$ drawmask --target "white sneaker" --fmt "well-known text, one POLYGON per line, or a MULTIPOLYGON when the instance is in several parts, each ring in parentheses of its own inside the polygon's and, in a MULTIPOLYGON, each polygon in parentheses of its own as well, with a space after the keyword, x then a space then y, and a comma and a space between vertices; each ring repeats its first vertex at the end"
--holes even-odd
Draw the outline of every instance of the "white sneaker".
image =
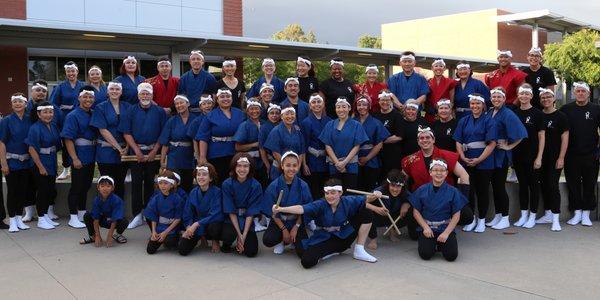
POLYGON ((129 229, 133 229, 135 228, 143 225, 143 220, 142 213, 137 214, 134 218, 129 224, 127 228, 129 229))
POLYGON ((63 168, 62 172, 61 173, 57 178, 56 176, 56 180, 65 180, 70 177, 70 167, 68 168, 63 168))
POLYGON ((462 230, 465 232, 470 232, 475 228, 477 224, 477 220, 474 218, 472 223, 463 227, 462 230))
MULTIPOLYGON (((60 225, 59 223, 54 221, 50 218, 49 214, 45 214, 43 217, 47 223, 51 224, 51 225, 55 226, 55 227, 60 225)), ((40 219, 39 217, 38 220, 40 219)))
POLYGON ((329 254, 321 258, 321 260, 325 260, 330 258, 334 256, 340 255, 340 253, 339 252, 336 252, 329 254))
POLYGON ((536 220, 536 224, 548 224, 552 223, 552 214, 551 210, 545 210, 545 214, 543 216, 536 220))
POLYGON ((284 243, 282 242, 274 246, 273 250, 274 254, 283 254, 285 249, 284 243))
POLYGON ((592 222, 590 218, 590 212, 589 210, 585 210, 582 212, 581 225, 586 226, 592 226, 592 222))
POLYGON ((86 212, 85 210, 81 211, 82 210, 78 211, 77 216, 80 222, 84 222, 84 216, 86 212))
POLYGON ((515 183, 519 182, 518 181, 516 173, 514 169, 512 169, 512 171, 508 177, 507 176, 506 182, 515 183))
POLYGON ((533 228, 536 224, 537 222, 535 218, 536 218, 536 213, 530 212, 529 217, 527 221, 522 227, 525 228, 529 228, 527 229, 533 228))
POLYGON ((267 230, 266 229, 266 227, 261 224, 260 223, 259 219, 258 218, 254 218, 255 232, 259 232, 267 230))
POLYGON ((485 223, 485 226, 491 227, 497 224, 502 218, 502 214, 498 214, 498 212, 493 219, 489 222, 485 223))
POLYGON ((38 218, 37 227, 41 229, 47 230, 51 230, 56 228, 55 227, 53 224, 49 223, 46 217, 45 218, 46 214, 44 217, 40 217, 38 218))
POLYGON ((484 218, 482 219, 478 219, 477 224, 474 230, 473 231, 477 233, 483 233, 485 231, 486 223, 485 225, 485 220, 484 218))
POLYGON ((17 226, 20 230, 26 230, 31 228, 22 221, 22 216, 17 215, 15 218, 16 218, 17 226))
POLYGON ((364 261, 373 263, 377 261, 377 259, 373 256, 366 252, 365 248, 364 250, 364 245, 360 245, 356 244, 354 248, 353 258, 364 261))
POLYGON ((125 182, 130 182, 132 181, 131 174, 131 170, 128 170, 125 178, 125 182))
POLYGON ((580 223, 582 219, 582 210, 576 210, 574 211, 574 215, 569 221, 568 219, 567 224, 572 225, 576 225, 580 223))
POLYGON ((510 227, 509 217, 507 216, 503 216, 500 221, 495 225, 491 227, 492 229, 499 230, 505 229, 509 227, 510 227))
POLYGON ((50 205, 48 208, 48 210, 47 214, 51 220, 55 220, 60 218, 55 214, 54 209, 54 205, 50 205))
POLYGON ((11 217, 9 223, 9 229, 8 231, 12 233, 20 231, 17 225, 17 222, 16 217, 11 217))
POLYGON ((22 221, 25 222, 29 222, 33 220, 35 213, 35 207, 33 206, 28 206, 24 208, 25 212, 25 216, 23 216, 22 221))
POLYGON ((561 228, 559 220, 559 214, 553 214, 553 219, 552 224, 551 231, 561 231, 561 228))
POLYGON ((84 228, 87 226, 79 220, 76 214, 71 214, 70 216, 70 220, 68 223, 69 226, 73 228, 79 229, 84 228))
POLYGON ((518 221, 514 223, 514 226, 519 227, 523 226, 527 221, 529 216, 529 211, 527 210, 521 210, 521 215, 518 221))

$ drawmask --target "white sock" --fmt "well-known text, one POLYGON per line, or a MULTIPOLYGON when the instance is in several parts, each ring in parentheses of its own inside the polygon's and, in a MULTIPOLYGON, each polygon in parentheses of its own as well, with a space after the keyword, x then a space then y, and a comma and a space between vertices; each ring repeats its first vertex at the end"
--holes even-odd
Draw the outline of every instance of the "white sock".
POLYGON ((530 212, 529 217, 527 221, 522 227, 525 228, 533 228, 536 224, 536 213, 530 212))
POLYGON ((356 244, 354 248, 354 252, 353 256, 355 259, 364 261, 369 262, 376 262, 377 260, 374 256, 370 255, 364 248, 364 245, 362 245, 356 244))
POLYGON ((464 226, 462 230, 466 232, 469 232, 473 230, 477 224, 477 220, 478 219, 474 218, 472 223, 468 225, 464 226))
POLYGON ((489 227, 496 225, 502 218, 502 214, 498 214, 498 212, 491 221, 487 223, 484 224, 489 227))
POLYGON ((576 225, 580 223, 582 218, 582 210, 575 210, 574 213, 573 217, 568 221, 567 220, 567 224, 572 225, 576 225))
POLYGON ((274 246, 273 251, 276 254, 282 254, 284 252, 285 248, 284 244, 285 243, 281 242, 280 243, 274 246))
POLYGON ((9 221, 9 229, 8 231, 12 233, 14 232, 18 232, 19 230, 17 223, 16 217, 11 217, 9 221))
POLYGON ((592 226, 592 222, 590 218, 590 211, 588 210, 583 210, 582 214, 581 223, 584 226, 592 226))
POLYGON ((553 217, 551 230, 554 231, 561 231, 561 227, 559 221, 559 214, 553 214, 553 217))
POLYGON ((26 230, 31 228, 22 221, 22 216, 18 215, 14 218, 16 218, 18 228, 22 230, 26 230))
POLYGON ((485 218, 481 219, 478 219, 477 224, 474 230, 472 231, 479 233, 483 233, 485 230, 486 225, 485 222, 485 218))
POLYGON ((506 228, 510 227, 509 217, 507 216, 503 216, 500 221, 495 224, 492 228, 498 230, 506 229, 506 228))
POLYGON ((528 220, 529 212, 528 210, 521 210, 521 215, 518 221, 514 223, 514 226, 520 227, 524 225, 527 221, 528 220))

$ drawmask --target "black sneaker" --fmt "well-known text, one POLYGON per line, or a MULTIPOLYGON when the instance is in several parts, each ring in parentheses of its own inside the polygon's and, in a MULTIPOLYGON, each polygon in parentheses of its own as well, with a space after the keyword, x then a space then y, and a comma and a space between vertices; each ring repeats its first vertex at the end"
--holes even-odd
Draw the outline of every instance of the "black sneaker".
POLYGON ((0 221, 0 229, 9 229, 9 225, 6 224, 2 221, 0 221))
POLYGON ((232 251, 232 249, 230 245, 222 245, 220 249, 221 249, 221 252, 226 253, 231 253, 232 251))

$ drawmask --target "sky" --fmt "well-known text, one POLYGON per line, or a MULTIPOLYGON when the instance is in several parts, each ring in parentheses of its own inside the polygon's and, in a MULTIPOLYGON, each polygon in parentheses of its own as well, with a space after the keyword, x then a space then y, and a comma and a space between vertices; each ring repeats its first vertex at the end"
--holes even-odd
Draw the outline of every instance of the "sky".
POLYGON ((596 0, 522 0, 518 1, 508 0, 503 1, 491 0, 450 0, 444 1, 422 0, 411 1, 397 0, 301 0, 297 1, 281 0, 243 0, 243 17, 244 37, 269 38, 274 33, 282 29, 290 23, 299 23, 307 33, 310 29, 315 32, 318 42, 324 43, 356 46, 358 37, 364 34, 380 35, 380 24, 486 9, 497 8, 513 12, 523 12, 548 8, 551 12, 600 27, 600 1, 596 0))

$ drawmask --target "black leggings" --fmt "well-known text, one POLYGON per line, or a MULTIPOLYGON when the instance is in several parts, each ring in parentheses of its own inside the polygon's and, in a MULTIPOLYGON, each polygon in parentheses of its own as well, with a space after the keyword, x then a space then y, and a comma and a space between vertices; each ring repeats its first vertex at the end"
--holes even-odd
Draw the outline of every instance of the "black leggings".
POLYGON ((482 219, 486 217, 489 205, 489 186, 492 176, 493 170, 487 170, 477 169, 472 167, 468 167, 467 170, 469 174, 470 181, 469 204, 472 211, 475 211, 475 200, 477 200, 478 218, 482 219))
POLYGON ((312 197, 314 200, 322 198, 324 194, 323 188, 326 180, 328 179, 329 175, 327 172, 312 172, 311 170, 311 175, 309 176, 305 176, 303 177, 309 186, 311 193, 312 197))
POLYGON ((597 201, 595 193, 597 182, 599 163, 597 158, 593 154, 581 156, 573 155, 565 157, 565 174, 568 191, 569 205, 569 210, 595 210, 597 201))
POLYGON ((120 199, 125 199, 125 179, 128 167, 126 163, 110 164, 98 163, 98 168, 101 176, 107 175, 114 179, 115 183, 115 194, 122 198, 120 199))
MULTIPOLYGON (((84 213, 84 222, 86 226, 89 236, 91 237, 95 236, 94 220, 89 212, 84 213)), ((126 230, 129 223, 127 219, 123 218, 116 221, 116 233, 121 234, 126 230)), ((99 223, 100 227, 104 228, 109 229, 112 223, 108 221, 105 216, 100 216, 99 223)))
POLYGON ((350 222, 354 229, 353 233, 343 239, 331 234, 331 238, 323 242, 310 246, 306 249, 304 251, 301 256, 301 263, 304 268, 311 268, 315 266, 321 258, 334 253, 340 253, 351 247, 352 244, 357 237, 359 228, 363 224, 372 224, 372 212, 363 206, 355 216, 351 217, 350 222))
MULTIPOLYGON (((283 235, 282 231, 278 228, 276 223, 272 219, 263 235, 263 244, 267 247, 273 247, 283 241, 283 235)), ((303 252, 302 245, 301 241, 308 238, 306 230, 304 224, 302 224, 298 229, 294 245, 295 245, 296 254, 300 257, 303 252)))
MULTIPOLYGON (((406 226, 408 230, 409 237, 413 240, 417 240, 418 236, 416 229, 417 225, 412 212, 413 208, 411 207, 408 211, 406 215, 397 222, 396 225, 399 228, 406 226)), ((372 225, 369 232, 369 238, 374 239, 378 237, 377 228, 391 225, 391 222, 387 216, 383 216, 376 213, 372 213, 373 219, 372 225)), ((395 212, 390 212, 391 217, 395 220, 399 217, 399 211, 395 212)), ((374 201, 373 205, 379 206, 381 205, 374 201)), ((395 230, 394 228, 390 230, 395 230)))
POLYGON ((160 247, 164 244, 164 245, 168 250, 177 248, 178 245, 179 235, 175 233, 176 234, 171 234, 167 236, 163 242, 149 240, 147 246, 147 253, 150 254, 155 254, 160 247))
POLYGON ((57 193, 55 181, 56 181, 56 176, 44 176, 40 175, 39 171, 35 165, 32 171, 34 176, 35 184, 37 187, 36 201, 36 205, 38 216, 43 216, 47 214, 49 205, 53 203, 57 193))
POLYGON ((207 226, 204 236, 199 236, 194 235, 189 239, 181 237, 178 244, 178 250, 180 255, 185 256, 191 253, 196 246, 198 242, 202 237, 206 237, 206 240, 210 240, 217 241, 222 239, 222 227, 223 223, 218 222, 216 223, 212 223, 207 226))
POLYGON ((181 181, 179 185, 182 189, 188 193, 190 192, 193 186, 194 175, 193 174, 194 169, 177 169, 179 170, 175 170, 180 176, 181 177, 181 181))
POLYGON ((215 183, 217 184, 215 185, 221 186, 221 183, 228 178, 229 178, 230 164, 233 157, 234 156, 224 156, 226 157, 221 157, 209 159, 209 162, 214 166, 217 173, 218 179, 215 183))
POLYGON ((424 236, 422 232, 420 232, 418 242, 418 252, 420 257, 425 260, 428 260, 432 258, 438 248, 442 253, 442 254, 447 261, 453 261, 457 258, 458 254, 458 249, 456 236, 454 232, 450 233, 445 243, 438 242, 436 238, 440 235, 435 233, 433 238, 428 238, 424 236))
POLYGON ((130 164, 132 179, 132 197, 131 201, 132 209, 132 215, 135 216, 142 212, 147 203, 154 192, 154 176, 158 173, 160 166, 160 161, 153 161, 151 162, 141 162, 143 163, 134 162, 130 164))
POLYGON ((358 174, 346 173, 336 173, 331 176, 342 181, 342 186, 346 189, 357 189, 358 187, 358 174))
POLYGON ((498 214, 502 214, 503 217, 508 216, 509 204, 509 200, 508 195, 506 191, 506 179, 508 170, 508 166, 500 168, 495 168, 493 171, 491 180, 494 199, 495 213, 498 214))
POLYGON ((25 199, 29 196, 28 189, 30 188, 29 181, 30 177, 31 169, 23 169, 21 170, 11 170, 9 174, 6 176, 7 192, 7 206, 9 217, 14 217, 17 215, 22 215, 23 209, 25 205, 25 199))
MULTIPOLYGON (((248 232, 246 239, 244 243, 244 250, 243 254, 249 257, 255 257, 258 252, 258 240, 252 224, 250 226, 252 227, 248 232)), ((223 252, 230 252, 232 244, 237 237, 237 233, 234 227, 231 223, 224 223, 223 226, 222 236, 223 246, 222 248, 223 252)))
POLYGON ((540 184, 539 185, 540 177, 540 169, 533 169, 533 161, 527 161, 523 162, 519 161, 515 161, 513 168, 516 173, 519 185, 520 210, 529 210, 536 214, 539 202, 540 184))
POLYGON ((541 170, 541 187, 544 205, 544 210, 551 210, 555 214, 560 214, 560 208, 561 198, 559 188, 559 181, 562 169, 555 169, 555 161, 553 162, 543 162, 541 170))
POLYGON ((358 181, 358 189, 363 191, 367 191, 369 192, 375 189, 379 185, 377 185, 379 177, 380 172, 380 168, 372 168, 364 166, 365 167, 359 167, 358 176, 359 180, 358 181))
POLYGON ((93 178, 95 164, 91 163, 91 164, 84 165, 79 169, 73 167, 71 173, 71 186, 68 195, 68 202, 69 210, 71 215, 76 214, 80 211, 85 211, 86 209, 87 194, 91 186, 93 178))
MULTIPOLYGON (((4 197, 3 188, 3 184, 0 184, 0 222, 4 222, 3 221, 6 217, 6 211, 4 203, 4 197)), ((2 179, 3 175, 0 171, 0 183, 2 183, 2 179)))

